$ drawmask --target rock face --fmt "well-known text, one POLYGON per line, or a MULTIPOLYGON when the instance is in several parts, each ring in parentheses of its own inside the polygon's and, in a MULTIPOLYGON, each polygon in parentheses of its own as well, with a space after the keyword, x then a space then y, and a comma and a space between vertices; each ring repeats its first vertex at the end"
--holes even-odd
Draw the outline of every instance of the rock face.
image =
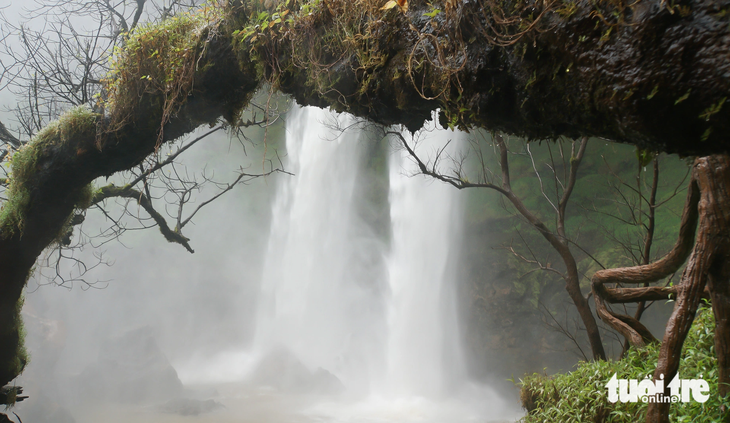
POLYGON ((97 362, 87 367, 77 378, 79 395, 87 399, 124 403, 158 403, 181 397, 183 393, 183 385, 174 369, 158 346, 149 327, 143 327, 129 332, 105 342, 102 347, 97 362))
POLYGON ((336 394, 345 390, 345 386, 336 376, 321 367, 312 372, 289 350, 282 347, 272 351, 260 361, 251 376, 251 382, 260 385, 270 386, 284 392, 297 393, 324 394, 336 394))

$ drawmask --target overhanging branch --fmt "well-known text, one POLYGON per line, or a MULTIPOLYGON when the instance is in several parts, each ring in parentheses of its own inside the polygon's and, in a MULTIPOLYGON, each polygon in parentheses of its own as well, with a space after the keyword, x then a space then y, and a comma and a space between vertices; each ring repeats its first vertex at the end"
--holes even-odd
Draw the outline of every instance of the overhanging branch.
POLYGON ((195 253, 189 244, 189 239, 181 234, 178 228, 174 230, 169 227, 165 218, 158 212, 154 208, 148 196, 141 192, 132 188, 129 184, 121 187, 110 184, 99 189, 93 198, 92 205, 98 204, 106 199, 114 197, 126 198, 134 200, 144 209, 157 224, 161 232, 167 241, 180 244, 191 253, 195 253))

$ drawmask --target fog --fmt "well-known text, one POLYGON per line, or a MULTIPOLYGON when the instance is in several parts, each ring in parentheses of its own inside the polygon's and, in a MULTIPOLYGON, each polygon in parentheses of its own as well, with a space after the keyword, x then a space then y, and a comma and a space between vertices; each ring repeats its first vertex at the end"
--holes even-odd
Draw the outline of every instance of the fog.
MULTIPOLYGON (((416 167, 400 152, 346 115, 336 116, 322 109, 292 107, 282 128, 270 128, 265 146, 259 129, 253 134, 254 144, 233 140, 221 133, 195 146, 185 157, 185 169, 213 171, 217 179, 231 179, 240 165, 253 174, 267 168, 263 158, 277 158, 292 175, 276 174, 237 187, 201 211, 184 231, 196 252, 190 255, 180 245, 167 243, 156 228, 126 232, 118 239, 94 248, 93 234, 110 226, 109 216, 90 209, 83 227, 88 239, 75 232, 74 239, 89 241, 76 257, 91 265, 100 251, 109 262, 84 274, 86 282, 70 281, 58 287, 42 277, 57 270, 42 267, 29 282, 23 313, 32 362, 17 382, 31 398, 13 409, 26 422, 58 422, 135 421, 148 422, 423 422, 444 423, 502 421, 519 417, 514 392, 500 392, 469 377, 465 368, 456 289, 462 235, 463 199, 459 191, 414 174, 416 167)), ((449 149, 458 149, 465 135, 432 127, 419 143, 420 151, 430 154, 450 140, 449 149)), ((60 274, 79 271, 67 261, 60 274)), ((195 198, 198 203, 213 194, 204 190, 195 198)), ((130 212, 145 214, 130 203, 130 212)))

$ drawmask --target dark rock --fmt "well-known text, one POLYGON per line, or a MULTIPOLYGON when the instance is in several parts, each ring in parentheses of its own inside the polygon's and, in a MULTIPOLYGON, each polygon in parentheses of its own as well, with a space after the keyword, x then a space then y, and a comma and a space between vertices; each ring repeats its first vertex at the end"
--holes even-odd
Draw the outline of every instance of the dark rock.
POLYGON ((111 339, 102 346, 97 362, 87 367, 78 377, 79 395, 88 399, 127 403, 149 403, 165 401, 180 397, 183 392, 183 386, 176 372, 158 346, 149 327, 144 327, 126 333, 118 337, 111 339))

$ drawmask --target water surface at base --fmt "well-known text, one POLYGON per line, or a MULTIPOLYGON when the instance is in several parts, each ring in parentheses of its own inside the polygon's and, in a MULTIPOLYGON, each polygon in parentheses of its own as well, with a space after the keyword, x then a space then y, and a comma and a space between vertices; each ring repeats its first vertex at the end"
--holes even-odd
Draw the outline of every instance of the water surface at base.
MULTIPOLYGON (((295 108, 287 117, 286 153, 281 159, 294 176, 274 180, 260 189, 272 197, 260 211, 271 225, 247 221, 251 216, 232 206, 222 222, 241 220, 248 229, 243 237, 227 226, 217 254, 185 260, 185 266, 158 266, 161 257, 154 249, 147 250, 154 261, 134 269, 136 273, 122 272, 110 289, 93 295, 94 306, 79 307, 83 298, 66 298, 69 307, 41 316, 51 308, 34 296, 37 317, 26 317, 27 326, 37 328, 33 363, 21 382, 33 400, 16 408, 25 421, 40 423, 156 422, 318 423, 478 423, 512 421, 521 415, 515 408, 516 391, 500 392, 474 382, 466 369, 458 313, 459 262, 463 241, 464 206, 458 190, 416 174, 418 169, 402 149, 389 149, 388 141, 362 128, 350 117, 312 108, 295 108), (67 315, 70 327, 81 328, 65 338, 67 315), (140 278, 148 283, 124 286, 140 278), (251 242, 245 250, 236 247, 251 242)), ((457 158, 464 134, 435 128, 418 135, 418 151, 426 157, 457 158)))
MULTIPOLYGON (((235 382, 221 385, 197 387, 201 392, 215 390, 218 394, 213 398, 225 408, 197 415, 181 415, 159 411, 159 407, 111 404, 91 406, 76 414, 77 423, 105 422, 110 423, 134 422, 139 423, 345 423, 503 423, 516 421, 520 414, 498 408, 488 411, 488 407, 495 407, 495 401, 483 400, 486 409, 479 410, 475 405, 453 398, 438 402, 421 397, 406 397, 391 399, 374 396, 361 401, 332 398, 310 395, 283 395, 270 388, 255 388, 235 382), (485 417, 492 413, 496 418, 485 417)), ((488 388, 473 386, 473 394, 489 395, 488 388)))

